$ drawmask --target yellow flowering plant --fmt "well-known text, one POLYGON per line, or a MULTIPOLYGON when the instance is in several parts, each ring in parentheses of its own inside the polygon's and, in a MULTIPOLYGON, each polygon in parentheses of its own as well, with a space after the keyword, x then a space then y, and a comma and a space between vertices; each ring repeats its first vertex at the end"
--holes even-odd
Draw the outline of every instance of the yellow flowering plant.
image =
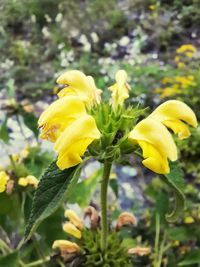
MULTIPOLYGON (((120 262, 108 265, 108 261, 117 262, 117 253, 113 254, 113 259, 108 258, 108 252, 112 242, 120 244, 121 240, 109 238, 112 234, 107 215, 107 193, 111 169, 114 162, 121 163, 126 156, 138 155, 141 159, 144 166, 160 176, 175 192, 176 204, 172 213, 167 215, 167 220, 174 221, 184 206, 184 196, 181 189, 182 181, 181 172, 177 163, 178 155, 177 147, 172 136, 172 132, 181 140, 190 137, 190 127, 197 127, 197 119, 191 108, 181 101, 171 100, 165 102, 156 108, 153 112, 146 116, 146 109, 142 109, 138 106, 126 105, 125 101, 129 96, 129 88, 127 72, 120 70, 116 73, 115 82, 109 89, 112 98, 107 102, 103 100, 102 91, 96 87, 94 79, 77 70, 73 70, 62 73, 56 82, 64 88, 58 93, 58 97, 41 115, 38 122, 41 132, 40 137, 53 143, 57 158, 47 169, 40 180, 34 198, 30 217, 26 228, 25 239, 29 239, 39 223, 54 212, 76 187, 81 171, 82 166, 91 158, 96 160, 103 164, 103 176, 101 182, 100 202, 101 206, 100 224, 96 234, 99 239, 99 251, 102 261, 102 266, 124 266, 120 262)), ((76 239, 82 239, 82 223, 73 212, 68 212, 67 216, 71 219, 63 225, 64 232, 71 233, 76 239)), ((71 244, 61 241, 54 244, 53 248, 60 248, 62 252, 66 246, 71 251, 80 251, 75 243, 71 244)), ((132 249, 130 253, 137 251, 141 255, 150 250, 132 249)), ((130 259, 126 251, 127 259, 126 266, 129 266, 130 259)))

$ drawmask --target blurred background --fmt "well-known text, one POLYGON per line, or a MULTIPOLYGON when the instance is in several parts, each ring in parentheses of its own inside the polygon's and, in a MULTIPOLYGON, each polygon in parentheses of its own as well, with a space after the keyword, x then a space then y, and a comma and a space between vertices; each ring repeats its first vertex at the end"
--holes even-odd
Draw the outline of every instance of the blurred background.
MULTIPOLYGON (((54 239, 63 236, 62 230, 63 208, 42 224, 35 236, 19 255, 15 253, 15 248, 23 235, 24 227, 29 212, 34 190, 33 185, 20 185, 19 179, 30 175, 39 178, 44 169, 54 157, 49 143, 41 142, 38 138, 37 118, 45 107, 55 99, 59 89, 55 82, 59 74, 65 70, 78 69, 94 77, 98 88, 105 89, 112 84, 117 70, 122 68, 127 71, 131 88, 129 102, 135 104, 139 104, 143 107, 149 106, 151 110, 160 103, 169 99, 178 99, 184 101, 195 111, 199 120, 200 117, 200 72, 199 68, 200 58, 200 0, 121 0, 92 0, 0 0, 0 125, 0 170, 9 176, 7 187, 0 195, 0 266, 12 267, 20 265, 20 259, 30 262, 51 254, 51 246, 54 239), (11 264, 4 260, 10 252, 15 260, 11 264)), ((183 169, 186 183, 184 191, 187 198, 186 210, 175 225, 166 225, 164 217, 168 209, 172 195, 157 177, 143 168, 140 162, 135 158, 128 167, 115 166, 112 177, 110 207, 113 212, 113 219, 117 217, 121 209, 128 209, 138 216, 139 224, 132 234, 136 244, 145 243, 154 248, 154 238, 156 229, 155 214, 159 214, 160 233, 165 237, 166 250, 162 260, 162 266, 190 266, 195 267, 200 266, 200 193, 200 128, 192 130, 192 137, 179 144, 181 165, 183 169)), ((70 204, 83 208, 91 203, 96 204, 98 192, 97 182, 102 169, 95 162, 86 168, 78 189, 80 194, 72 195, 70 204)), ((150 266, 154 256, 136 259, 136 266, 150 266)), ((61 266, 56 259, 52 259, 46 266, 61 266)), ((46 262, 38 265, 45 266, 46 262)), ((106 89, 104 93, 108 98, 106 89)))

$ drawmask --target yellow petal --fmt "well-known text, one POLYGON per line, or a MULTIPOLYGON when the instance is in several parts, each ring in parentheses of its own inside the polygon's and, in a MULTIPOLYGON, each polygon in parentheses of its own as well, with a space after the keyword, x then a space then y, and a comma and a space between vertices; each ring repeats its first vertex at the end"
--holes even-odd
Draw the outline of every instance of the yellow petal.
POLYGON ((182 139, 180 140, 187 138, 191 135, 189 128, 186 124, 179 120, 166 120, 164 123, 164 125, 171 129, 172 129, 172 131, 176 134, 178 134, 179 139, 182 139))
POLYGON ((71 223, 72 223, 79 229, 83 229, 83 222, 77 215, 73 210, 67 209, 69 210, 65 210, 65 214, 64 212, 65 217, 69 219, 71 223))
POLYGON ((32 175, 28 175, 26 178, 28 182, 28 184, 34 186, 36 189, 37 187, 39 182, 37 178, 36 177, 32 175))
POLYGON ((93 79, 91 76, 87 76, 83 73, 81 71, 75 70, 70 70, 72 71, 67 71, 60 75, 57 81, 58 84, 67 85, 67 86, 62 93, 63 94, 59 94, 59 98, 62 95, 67 95, 69 91, 69 94, 74 94, 81 98, 84 102, 89 103, 91 106, 96 100, 96 94, 98 89, 96 87, 93 79))
POLYGON ((26 187, 28 184, 28 182, 26 178, 22 177, 20 179, 19 177, 18 184, 21 186, 26 187))
POLYGON ((130 89, 128 84, 127 83, 127 74, 124 70, 120 70, 116 73, 115 80, 116 78, 116 83, 110 87, 109 88, 109 89, 112 93, 111 100, 112 105, 115 109, 118 105, 121 105, 125 102, 123 101, 129 97, 129 89, 130 89))
POLYGON ((183 122, 184 122, 189 124, 194 127, 197 127, 197 120, 195 114, 189 106, 184 103, 180 101, 174 100, 171 100, 167 101, 162 104, 151 113, 149 117, 159 121, 171 129, 176 133, 178 133, 178 134, 181 139, 185 138, 189 136, 189 130, 185 124, 185 127, 183 122))
POLYGON ((68 253, 75 253, 80 251, 80 247, 75 243, 65 240, 58 240, 54 241, 54 242, 52 246, 53 249, 59 249, 63 252, 68 253))
POLYGON ((69 222, 66 222, 63 226, 63 230, 67 233, 79 239, 81 239, 82 235, 80 230, 73 224, 69 222))
POLYGON ((81 117, 69 125, 63 132, 59 137, 56 142, 54 147, 55 151, 59 154, 57 164, 60 169, 63 169, 68 168, 74 166, 78 164, 82 161, 81 157, 85 152, 87 148, 95 139, 99 139, 100 137, 100 133, 98 129, 97 128, 95 121, 93 117, 89 115, 86 115, 81 117))
POLYGON ((138 141, 139 146, 142 148, 144 160, 142 161, 143 165, 150 169, 156 173, 163 174, 169 173, 169 166, 168 161, 166 156, 161 155, 159 151, 152 145, 144 141, 138 141))
POLYGON ((158 150, 161 155, 166 157, 173 161, 177 160, 177 149, 175 144, 171 135, 165 126, 160 123, 160 122, 149 117, 139 122, 135 127, 129 134, 129 139, 134 141, 144 141, 147 143, 151 144, 157 150, 158 150))
POLYGON ((0 193, 4 192, 6 190, 6 186, 9 179, 9 177, 5 171, 0 171, 0 193))
POLYGON ((85 107, 83 103, 78 97, 72 96, 68 96, 61 98, 52 103, 41 115, 38 122, 40 128, 41 126, 42 128, 41 138, 49 140, 53 142, 55 142, 58 137, 65 127, 67 127, 70 123, 86 113, 86 111, 85 107))

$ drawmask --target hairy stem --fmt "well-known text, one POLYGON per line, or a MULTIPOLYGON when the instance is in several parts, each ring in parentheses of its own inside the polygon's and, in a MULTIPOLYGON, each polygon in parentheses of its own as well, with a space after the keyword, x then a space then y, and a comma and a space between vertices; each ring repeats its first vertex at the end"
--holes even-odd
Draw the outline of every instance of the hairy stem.
POLYGON ((104 163, 103 180, 102 178, 101 189, 101 248, 102 252, 105 252, 107 248, 107 244, 108 228, 107 209, 107 192, 109 180, 110 173, 112 165, 112 162, 106 161, 104 163))

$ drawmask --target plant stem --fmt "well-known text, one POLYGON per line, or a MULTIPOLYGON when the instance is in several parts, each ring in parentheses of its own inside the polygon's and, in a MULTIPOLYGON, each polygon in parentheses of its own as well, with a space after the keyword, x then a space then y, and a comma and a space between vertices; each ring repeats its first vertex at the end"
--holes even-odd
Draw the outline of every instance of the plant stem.
POLYGON ((112 165, 112 162, 108 161, 105 160, 104 165, 103 177, 101 185, 101 248, 102 252, 105 252, 107 248, 107 243, 108 229, 107 210, 107 192, 109 180, 110 173, 112 165))

